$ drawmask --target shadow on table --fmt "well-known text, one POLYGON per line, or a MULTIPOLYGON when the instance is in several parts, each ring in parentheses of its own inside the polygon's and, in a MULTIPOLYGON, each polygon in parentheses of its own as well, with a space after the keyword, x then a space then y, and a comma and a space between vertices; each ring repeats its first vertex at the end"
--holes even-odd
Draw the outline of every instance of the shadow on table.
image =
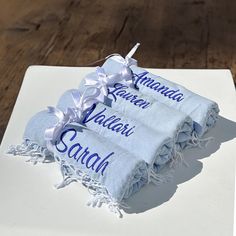
POLYGON ((124 210, 127 214, 139 213, 144 212, 148 210, 158 206, 169 200, 173 196, 177 189, 179 184, 188 181, 201 172, 203 165, 199 160, 208 157, 219 149, 221 144, 232 139, 236 138, 236 122, 220 117, 216 125, 206 136, 210 136, 214 137, 214 141, 211 142, 207 147, 202 149, 198 148, 191 149, 184 151, 184 157, 190 167, 182 166, 177 167, 172 181, 161 185, 157 186, 150 184, 141 189, 138 193, 131 197, 127 202, 130 208, 124 210))

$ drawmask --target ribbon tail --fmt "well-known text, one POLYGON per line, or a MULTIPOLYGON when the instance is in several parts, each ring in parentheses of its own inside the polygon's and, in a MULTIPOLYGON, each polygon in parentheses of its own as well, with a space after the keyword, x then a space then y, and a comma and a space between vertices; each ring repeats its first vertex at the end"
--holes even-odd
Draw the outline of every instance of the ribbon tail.
POLYGON ((132 57, 140 45, 140 43, 136 43, 136 44, 130 51, 126 56, 126 58, 132 58, 132 57))

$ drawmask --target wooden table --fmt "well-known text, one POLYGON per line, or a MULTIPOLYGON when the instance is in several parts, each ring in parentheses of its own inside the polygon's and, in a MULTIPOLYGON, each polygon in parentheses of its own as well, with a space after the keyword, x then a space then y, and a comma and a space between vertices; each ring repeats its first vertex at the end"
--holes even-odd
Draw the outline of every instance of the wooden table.
POLYGON ((171 68, 231 68, 235 78, 236 70, 236 1, 232 0, 177 0, 108 0, 80 0, 0 0, 0 72, 1 76, 0 83, 0 105, 1 109, 0 132, 0 141, 2 137, 17 96, 26 68, 30 65, 37 64, 83 66, 114 52, 118 52, 124 55, 137 41, 142 44, 135 57, 139 60, 140 65, 146 67, 171 68))

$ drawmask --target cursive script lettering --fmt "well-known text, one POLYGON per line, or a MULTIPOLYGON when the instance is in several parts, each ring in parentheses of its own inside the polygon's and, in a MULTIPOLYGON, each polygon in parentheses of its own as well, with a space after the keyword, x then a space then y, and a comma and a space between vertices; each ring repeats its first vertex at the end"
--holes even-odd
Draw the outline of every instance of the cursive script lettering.
POLYGON ((173 100, 175 100, 178 102, 182 101, 184 99, 183 94, 178 91, 180 91, 179 89, 175 90, 163 85, 155 79, 153 79, 147 76, 145 76, 149 73, 147 72, 146 71, 139 74, 133 74, 134 78, 134 84, 136 88, 138 88, 138 84, 145 86, 173 100))
POLYGON ((95 123, 112 131, 119 133, 124 136, 127 137, 134 133, 134 130, 135 126, 134 126, 130 128, 129 124, 123 124, 121 121, 120 123, 121 119, 115 115, 108 117, 104 114, 107 109, 105 108, 97 113, 95 112, 96 104, 94 104, 88 111, 82 121, 82 123, 86 124, 87 123, 92 121, 95 123))
POLYGON ((117 96, 118 96, 128 101, 136 106, 137 106, 143 109, 147 108, 150 104, 149 102, 144 100, 145 99, 138 98, 138 96, 126 91, 129 87, 125 85, 118 83, 116 83, 111 89, 111 86, 108 90, 108 96, 111 95, 111 98, 115 101, 117 101, 117 96))
POLYGON ((73 129, 68 129, 62 133, 60 137, 60 141, 56 143, 56 149, 61 153, 66 153, 66 158, 73 159, 76 161, 74 162, 79 162, 83 165, 85 165, 87 169, 91 169, 95 171, 97 173, 100 171, 103 176, 105 174, 104 173, 109 163, 108 159, 115 153, 113 152, 109 153, 106 157, 102 159, 99 155, 98 153, 92 153, 90 152, 88 147, 85 148, 79 143, 78 142, 72 145, 69 144, 76 138, 78 133, 77 133, 75 129, 71 128, 73 129), (65 136, 66 135, 70 135, 70 139, 66 143, 65 136))

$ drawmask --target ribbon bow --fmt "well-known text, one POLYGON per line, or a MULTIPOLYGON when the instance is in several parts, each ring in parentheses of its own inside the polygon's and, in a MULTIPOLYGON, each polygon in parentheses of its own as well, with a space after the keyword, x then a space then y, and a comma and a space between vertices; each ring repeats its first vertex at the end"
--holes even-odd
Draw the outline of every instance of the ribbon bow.
POLYGON ((100 92, 99 88, 93 87, 89 87, 81 94, 78 90, 74 92, 72 92, 72 96, 75 106, 75 108, 67 108, 67 110, 64 114, 60 109, 53 107, 48 106, 48 112, 53 114, 58 118, 58 122, 53 126, 45 130, 45 132, 44 137, 47 142, 47 146, 49 150, 52 150, 52 144, 55 142, 61 131, 65 126, 65 125, 70 123, 73 122, 79 122, 83 115, 91 106, 99 101, 98 99, 100 92))
POLYGON ((133 59, 132 57, 140 45, 140 43, 136 43, 136 44, 129 52, 125 57, 124 59, 120 54, 112 54, 106 57, 106 59, 111 58, 109 57, 113 56, 113 59, 118 62, 123 64, 124 66, 129 67, 132 65, 137 65, 137 60, 133 59))
POLYGON ((131 65, 137 65, 137 61, 134 59, 132 57, 135 52, 140 45, 138 42, 130 51, 125 58, 118 54, 112 54, 105 58, 107 59, 112 56, 115 61, 117 61, 123 65, 122 69, 118 73, 107 76, 103 68, 99 67, 98 66, 96 70, 97 74, 97 79, 91 78, 85 78, 85 86, 88 86, 82 94, 78 90, 71 93, 76 108, 67 108, 67 111, 64 113, 57 108, 53 107, 48 107, 48 112, 54 114, 58 118, 58 122, 52 127, 46 129, 45 134, 45 139, 47 142, 47 146, 49 150, 52 150, 52 144, 56 139, 66 124, 76 121, 80 121, 84 113, 94 104, 98 102, 104 102, 104 97, 108 95, 108 86, 114 85, 114 84, 119 82, 130 85, 132 82, 132 72, 130 68, 131 65))
MULTIPOLYGON (((140 45, 140 43, 137 43, 124 58, 121 55, 117 54, 113 54, 113 60, 118 62, 119 63, 123 64, 123 66, 119 72, 118 73, 120 77, 120 81, 121 80, 123 84, 124 82, 125 81, 128 86, 131 86, 133 83, 132 75, 133 75, 132 71, 130 68, 130 66, 135 65, 137 65, 137 60, 133 59, 132 57, 140 45)), ((108 59, 111 55, 107 57, 108 59)))
POLYGON ((108 95, 108 87, 114 85, 115 83, 122 82, 127 83, 128 79, 130 78, 129 71, 125 71, 121 72, 125 75, 121 76, 118 72, 117 74, 107 75, 102 67, 97 67, 96 70, 97 76, 94 78, 88 78, 90 77, 85 78, 85 86, 88 86, 88 89, 90 86, 98 88, 100 90, 100 94, 97 98, 99 101, 104 102, 104 97, 108 95), (126 80, 127 78, 127 82, 126 80))
POLYGON ((48 106, 48 112, 53 114, 58 118, 58 122, 53 126, 45 130, 45 132, 44 137, 47 142, 47 146, 49 150, 52 150, 52 143, 54 143, 59 135, 61 131, 65 126, 67 124, 71 122, 70 112, 63 113, 60 109, 53 107, 48 106))
POLYGON ((86 88, 84 92, 82 94, 78 91, 80 90, 73 91, 71 95, 75 105, 75 107, 74 109, 70 109, 67 111, 71 113, 72 120, 77 121, 77 122, 80 121, 84 113, 94 104, 98 103, 99 101, 102 102, 104 101, 100 99, 100 89, 94 86, 92 86, 87 88, 86 88))
POLYGON ((112 56, 114 60, 124 65, 122 66, 121 70, 118 73, 109 75, 106 74, 103 68, 99 67, 96 68, 97 77, 95 78, 86 77, 85 80, 85 86, 92 86, 96 87, 100 89, 101 93, 99 97, 100 100, 104 101, 104 96, 105 98, 108 94, 108 87, 113 85, 116 83, 121 83, 125 84, 129 86, 133 83, 132 76, 132 72, 130 68, 131 65, 137 65, 137 61, 131 57, 133 56, 133 55, 141 43, 137 43, 130 51, 126 56, 125 58, 118 54, 112 54, 105 58, 107 59, 112 56))
POLYGON ((103 95, 107 96, 108 93, 107 88, 109 86, 115 83, 116 83, 117 80, 119 80, 119 78, 118 74, 116 74, 108 76, 105 73, 104 69, 100 67, 98 67, 97 66, 96 71, 97 76, 94 78, 86 77, 85 80, 85 86, 92 86, 98 88, 103 95))

